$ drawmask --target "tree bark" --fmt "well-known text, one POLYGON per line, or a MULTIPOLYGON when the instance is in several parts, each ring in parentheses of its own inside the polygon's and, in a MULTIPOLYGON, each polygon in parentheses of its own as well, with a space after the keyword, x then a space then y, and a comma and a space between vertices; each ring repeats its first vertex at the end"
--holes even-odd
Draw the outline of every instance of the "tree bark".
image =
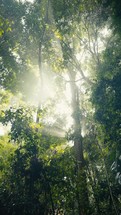
POLYGON ((78 87, 76 86, 75 79, 75 75, 73 71, 71 72, 69 72, 70 82, 71 91, 72 99, 71 105, 72 107, 72 115, 74 123, 73 129, 74 143, 75 154, 76 158, 77 164, 78 169, 81 169, 84 165, 83 148, 82 138, 81 133, 81 125, 80 120, 81 122, 81 116, 80 105, 79 96, 78 87))
POLYGON ((72 96, 72 104, 71 102, 72 110, 72 115, 74 123, 73 132, 73 137, 74 145, 75 155, 77 166, 77 179, 76 183, 77 187, 76 189, 77 191, 77 195, 78 209, 79 215, 87 215, 88 213, 89 204, 88 197, 88 193, 87 186, 85 169, 85 165, 83 153, 83 139, 81 133, 81 114, 79 97, 79 93, 78 88, 75 81, 75 73, 72 71, 70 71, 69 74, 70 80, 70 84, 72 96))

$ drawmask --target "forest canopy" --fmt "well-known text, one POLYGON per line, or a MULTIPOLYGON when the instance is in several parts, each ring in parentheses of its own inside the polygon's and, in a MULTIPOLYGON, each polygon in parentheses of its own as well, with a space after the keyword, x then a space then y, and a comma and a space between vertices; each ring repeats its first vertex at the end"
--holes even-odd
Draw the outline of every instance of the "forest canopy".
POLYGON ((0 0, 0 215, 69 215, 120 215, 121 211, 121 92, 121 3, 117 0, 0 0))

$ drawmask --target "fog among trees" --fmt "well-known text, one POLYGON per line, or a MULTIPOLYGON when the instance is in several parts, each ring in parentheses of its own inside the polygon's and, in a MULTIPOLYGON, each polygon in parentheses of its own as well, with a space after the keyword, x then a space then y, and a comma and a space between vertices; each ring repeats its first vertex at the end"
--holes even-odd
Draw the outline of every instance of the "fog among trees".
POLYGON ((0 0, 0 215, 121 215, 121 210, 121 92, 121 2, 118 0, 32 0, 0 0))

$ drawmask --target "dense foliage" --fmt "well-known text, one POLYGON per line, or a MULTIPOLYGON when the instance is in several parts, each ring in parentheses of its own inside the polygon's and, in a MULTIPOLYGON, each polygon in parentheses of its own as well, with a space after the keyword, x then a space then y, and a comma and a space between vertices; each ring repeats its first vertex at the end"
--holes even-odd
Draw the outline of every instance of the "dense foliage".
POLYGON ((86 1, 73 0, 69 1, 55 0, 37 0, 31 1, 1 0, 0 5, 0 117, 0 209, 0 214, 3 215, 50 215, 48 214, 59 215, 119 215, 121 211, 121 93, 121 23, 120 2, 112 0, 92 0, 86 1))

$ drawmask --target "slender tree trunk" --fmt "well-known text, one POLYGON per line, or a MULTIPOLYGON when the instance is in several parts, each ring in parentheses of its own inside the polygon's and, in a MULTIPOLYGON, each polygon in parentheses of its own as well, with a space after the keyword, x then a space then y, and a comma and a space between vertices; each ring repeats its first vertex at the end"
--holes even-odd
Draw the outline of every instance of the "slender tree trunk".
POLYGON ((81 122, 81 116, 79 97, 78 87, 76 86, 75 79, 75 74, 72 72, 69 73, 70 79, 70 83, 72 98, 72 104, 71 102, 72 110, 72 115, 74 123, 74 128, 72 129, 74 129, 73 133, 74 139, 74 145, 75 153, 77 164, 77 166, 78 170, 82 169, 82 168, 84 165, 83 148, 82 138, 81 133, 81 125, 80 120, 81 122))
POLYGON ((88 213, 88 208, 89 204, 88 197, 87 185, 86 180, 85 165, 83 153, 83 139, 81 135, 81 116, 80 105, 78 88, 76 85, 75 79, 75 75, 73 71, 72 70, 69 74, 70 78, 70 84, 72 96, 72 115, 74 122, 74 131, 73 135, 75 155, 77 164, 77 182, 76 180, 77 188, 77 195, 78 207, 79 215, 87 215, 88 213))
MULTIPOLYGON (((36 122, 39 123, 39 118, 41 117, 39 117, 41 110, 42 112, 42 108, 43 92, 44 94, 43 89, 43 80, 42 65, 42 45, 44 44, 44 40, 46 31, 46 25, 48 22, 48 15, 50 4, 50 0, 47 0, 46 2, 45 11, 46 11, 45 13, 44 22, 42 30, 40 37, 40 41, 38 43, 38 64, 39 70, 40 86, 40 92, 38 106, 37 113, 37 117, 36 122)), ((41 8, 41 1, 38 1, 38 3, 40 6, 41 8)))
POLYGON ((42 102, 43 88, 43 82, 42 67, 42 42, 39 42, 39 46, 38 61, 39 72, 40 78, 39 76, 40 80, 40 92, 38 104, 37 114, 36 123, 39 123, 39 120, 40 116, 39 116, 42 109, 42 102))

